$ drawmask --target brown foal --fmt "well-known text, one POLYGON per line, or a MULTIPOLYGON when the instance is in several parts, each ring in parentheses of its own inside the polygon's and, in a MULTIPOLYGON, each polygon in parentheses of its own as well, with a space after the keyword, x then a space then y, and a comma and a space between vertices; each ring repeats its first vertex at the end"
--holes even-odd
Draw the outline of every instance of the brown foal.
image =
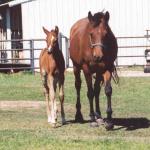
POLYGON ((46 106, 48 119, 48 123, 52 124, 52 126, 56 126, 57 120, 57 114, 56 95, 56 90, 57 84, 58 82, 59 92, 59 97, 61 105, 61 112, 62 124, 66 123, 65 122, 65 120, 64 105, 63 107, 64 101, 64 79, 65 63, 63 55, 60 49, 59 50, 58 36, 59 30, 57 26, 56 26, 54 30, 49 31, 43 27, 43 31, 44 31, 46 35, 46 39, 47 47, 41 51, 39 63, 40 67, 40 72, 45 94, 46 100, 46 106))

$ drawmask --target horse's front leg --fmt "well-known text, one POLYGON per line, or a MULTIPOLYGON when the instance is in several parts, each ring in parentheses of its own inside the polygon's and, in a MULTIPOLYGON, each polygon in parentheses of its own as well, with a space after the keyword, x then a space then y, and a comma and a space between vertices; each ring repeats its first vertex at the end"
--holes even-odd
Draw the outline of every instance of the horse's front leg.
POLYGON ((76 106, 76 110, 75 121, 78 122, 83 122, 83 117, 81 111, 80 95, 81 83, 80 71, 80 67, 74 65, 74 69, 73 67, 74 71, 75 79, 75 85, 77 96, 76 106))
POLYGON ((46 71, 43 70, 41 73, 41 77, 43 85, 44 93, 46 101, 46 110, 49 124, 51 121, 51 113, 50 108, 49 95, 48 79, 48 75, 47 75, 46 71))
POLYGON ((94 122, 95 121, 95 117, 93 105, 94 92, 92 82, 92 75, 87 65, 83 65, 83 70, 87 85, 88 91, 87 92, 87 96, 89 100, 90 106, 90 113, 91 121, 94 122))
POLYGON ((95 101, 95 109, 96 107, 95 112, 96 121, 99 125, 104 124, 104 122, 101 116, 100 108, 99 103, 99 98, 101 87, 102 78, 101 75, 100 76, 97 72, 96 75, 96 77, 94 85, 94 89, 95 101))
POLYGON ((111 79, 111 72, 107 71, 103 74, 104 81, 105 91, 105 93, 107 97, 107 118, 106 122, 105 126, 106 124, 106 129, 110 130, 111 129, 113 128, 112 118, 112 114, 111 99, 112 92, 111 79))
POLYGON ((50 104, 51 110, 51 122, 50 122, 54 128, 56 126, 57 118, 57 113, 56 100, 55 96, 56 90, 56 83, 54 79, 53 75, 48 75, 48 79, 49 93, 50 102, 51 106, 50 104))
POLYGON ((64 74, 61 78, 60 76, 59 83, 59 98, 61 105, 61 112, 62 124, 65 124, 66 123, 64 109, 64 74))

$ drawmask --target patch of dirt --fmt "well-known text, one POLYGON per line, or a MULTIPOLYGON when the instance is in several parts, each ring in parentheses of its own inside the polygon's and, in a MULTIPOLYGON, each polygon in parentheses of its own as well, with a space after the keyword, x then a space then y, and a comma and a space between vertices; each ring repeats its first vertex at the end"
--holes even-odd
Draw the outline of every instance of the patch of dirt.
POLYGON ((45 101, 0 101, 0 109, 7 109, 11 108, 9 109, 14 108, 31 108, 38 109, 44 106, 45 106, 45 101))
MULTIPOLYGON (((128 70, 124 70, 126 71, 118 69, 117 68, 117 72, 120 78, 121 77, 150 77, 150 73, 144 73, 144 70, 138 71, 134 71, 130 70, 132 71, 128 70)), ((69 68, 65 71, 70 72, 74 71, 73 70, 73 68, 69 68)))
POLYGON ((118 75, 121 77, 150 77, 150 73, 145 73, 142 71, 118 71, 118 75))

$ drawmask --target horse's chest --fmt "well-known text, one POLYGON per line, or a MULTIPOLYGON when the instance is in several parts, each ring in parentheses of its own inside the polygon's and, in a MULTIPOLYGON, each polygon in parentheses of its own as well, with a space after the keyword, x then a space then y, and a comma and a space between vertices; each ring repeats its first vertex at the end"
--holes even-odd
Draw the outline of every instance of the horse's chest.
POLYGON ((89 65, 89 68, 92 73, 99 72, 104 72, 106 68, 105 63, 97 63, 99 64, 91 62, 89 65))

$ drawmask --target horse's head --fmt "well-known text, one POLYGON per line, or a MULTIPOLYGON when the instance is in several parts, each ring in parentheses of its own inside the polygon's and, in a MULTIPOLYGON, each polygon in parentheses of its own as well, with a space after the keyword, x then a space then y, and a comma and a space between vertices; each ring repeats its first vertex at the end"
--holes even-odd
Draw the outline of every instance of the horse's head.
POLYGON ((57 41, 58 43, 58 37, 59 29, 56 25, 55 30, 53 30, 49 31, 43 27, 43 31, 45 32, 46 36, 46 40, 48 52, 51 53, 54 49, 56 45, 57 43, 58 45, 57 41))
POLYGON ((88 19, 90 24, 89 35, 90 46, 92 51, 94 61, 96 62, 100 62, 103 58, 104 53, 103 52, 105 48, 104 41, 105 35, 106 37, 107 32, 109 17, 109 12, 104 13, 102 12, 97 13, 93 15, 92 15, 90 11, 88 14, 88 19))

